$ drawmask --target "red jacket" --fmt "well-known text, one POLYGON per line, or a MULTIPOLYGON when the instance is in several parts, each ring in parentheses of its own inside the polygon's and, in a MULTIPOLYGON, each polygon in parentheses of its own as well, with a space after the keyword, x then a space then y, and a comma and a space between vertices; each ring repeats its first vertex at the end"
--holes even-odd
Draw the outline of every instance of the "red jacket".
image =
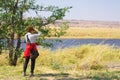
POLYGON ((30 57, 30 51, 33 47, 35 51, 36 49, 37 51, 37 46, 36 48, 37 44, 35 43, 31 43, 33 44, 26 43, 26 47, 24 51, 24 56, 23 54, 24 58, 30 57))

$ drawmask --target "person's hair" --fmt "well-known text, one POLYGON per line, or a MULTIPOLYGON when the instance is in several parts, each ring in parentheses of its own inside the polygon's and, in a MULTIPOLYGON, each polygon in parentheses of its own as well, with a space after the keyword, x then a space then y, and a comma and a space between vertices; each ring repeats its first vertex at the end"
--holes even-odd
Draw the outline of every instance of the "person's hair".
POLYGON ((28 32, 35 31, 33 27, 31 26, 30 25, 27 29, 28 32))

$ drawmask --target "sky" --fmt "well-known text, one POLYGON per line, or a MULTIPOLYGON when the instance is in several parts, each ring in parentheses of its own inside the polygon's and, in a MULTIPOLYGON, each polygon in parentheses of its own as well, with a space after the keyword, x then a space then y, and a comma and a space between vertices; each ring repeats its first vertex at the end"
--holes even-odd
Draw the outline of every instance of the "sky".
MULTIPOLYGON (((64 19, 77 20, 92 20, 107 21, 120 21, 120 0, 36 0, 36 4, 42 5, 45 6, 52 5, 54 6, 58 6, 62 8, 63 7, 72 6, 73 8, 68 11, 70 12, 67 12, 65 17, 64 18, 64 19)), ((31 11, 28 11, 30 12, 26 15, 28 16, 32 16, 34 15, 35 17, 35 13, 31 11)), ((40 13, 41 16, 45 16, 49 15, 49 13, 40 13)))

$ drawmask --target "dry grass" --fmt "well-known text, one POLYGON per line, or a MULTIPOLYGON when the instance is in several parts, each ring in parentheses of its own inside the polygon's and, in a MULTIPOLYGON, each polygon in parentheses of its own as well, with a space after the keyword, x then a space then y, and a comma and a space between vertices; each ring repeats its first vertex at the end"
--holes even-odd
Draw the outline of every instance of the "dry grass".
POLYGON ((94 27, 88 28, 74 27, 70 27, 67 31, 67 33, 63 36, 61 37, 64 38, 120 38, 120 29, 118 28, 98 28, 94 27))
POLYGON ((0 80, 65 80, 63 79, 72 80, 87 79, 98 80, 102 79, 103 80, 105 79, 110 80, 115 79, 113 80, 118 80, 120 77, 120 71, 116 70, 115 71, 107 69, 106 64, 111 63, 117 64, 116 63, 116 62, 120 62, 120 49, 114 49, 114 48, 107 45, 82 45, 84 46, 70 48, 55 50, 57 51, 50 51, 49 49, 41 48, 39 49, 40 55, 37 60, 36 62, 35 75, 34 77, 30 77, 28 76, 30 72, 30 64, 29 62, 27 73, 27 77, 22 77, 23 60, 23 57, 19 58, 18 64, 16 67, 4 65, 3 63, 5 63, 7 58, 5 55, 5 54, 0 55, 0 58, 3 60, 0 60, 0 64, 2 64, 0 67, 0 80))

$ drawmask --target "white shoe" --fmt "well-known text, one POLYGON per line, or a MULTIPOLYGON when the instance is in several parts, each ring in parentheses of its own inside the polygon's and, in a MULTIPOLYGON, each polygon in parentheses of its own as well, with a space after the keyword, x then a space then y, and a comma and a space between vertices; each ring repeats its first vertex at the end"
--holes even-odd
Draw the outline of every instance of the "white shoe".
POLYGON ((25 71, 24 73, 23 71, 22 76, 25 77, 26 75, 25 71))
POLYGON ((33 72, 32 74, 31 72, 30 77, 34 76, 33 72))

